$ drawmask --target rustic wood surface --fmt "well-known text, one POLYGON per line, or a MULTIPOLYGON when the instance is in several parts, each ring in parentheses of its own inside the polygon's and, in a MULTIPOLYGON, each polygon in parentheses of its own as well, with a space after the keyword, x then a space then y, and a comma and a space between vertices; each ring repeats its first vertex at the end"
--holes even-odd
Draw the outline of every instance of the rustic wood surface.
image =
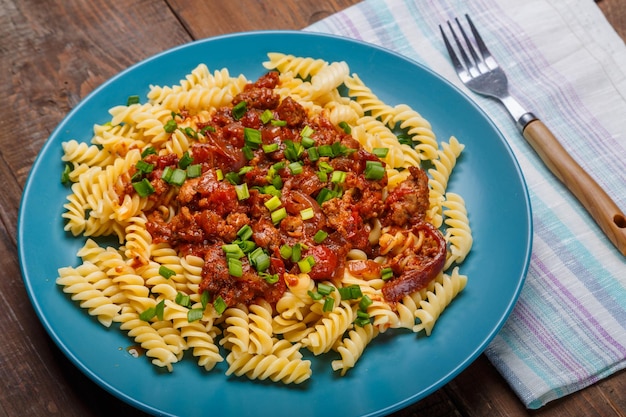
MULTIPOLYGON (((138 411, 104 391, 74 367, 47 335, 32 309, 21 278, 17 253, 16 226, 21 193, 31 166, 38 152, 54 128, 77 103, 96 87, 123 69, 158 52, 197 39, 230 32, 264 29, 298 29, 354 4, 358 0, 285 0, 279 1, 233 0, 0 0, 0 95, 7 105, 0 115, 0 176, 2 184, 0 195, 1 236, 0 325, 0 417, 57 415, 66 416, 84 416, 143 415, 138 411)), ((621 372, 577 393, 552 403, 537 411, 527 411, 506 383, 485 357, 481 356, 460 375, 432 395, 393 415, 397 417, 422 416, 626 416, 626 372, 621 372)), ((599 0, 598 5, 621 36, 626 40, 626 0, 599 0)))

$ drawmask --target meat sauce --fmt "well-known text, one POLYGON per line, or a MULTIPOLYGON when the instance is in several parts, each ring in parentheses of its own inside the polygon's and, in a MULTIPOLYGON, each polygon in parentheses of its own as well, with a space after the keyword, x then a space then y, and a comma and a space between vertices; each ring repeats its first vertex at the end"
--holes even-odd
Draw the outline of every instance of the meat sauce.
MULTIPOLYGON (((199 292, 207 291, 212 299, 221 297, 229 307, 238 303, 249 304, 262 297, 272 304, 279 300, 287 288, 285 280, 305 268, 313 280, 340 278, 345 271, 347 253, 355 247, 374 257, 379 249, 368 241, 372 221, 377 218, 385 226, 400 230, 426 231, 427 249, 409 266, 393 260, 389 261, 395 277, 387 283, 385 297, 390 301, 398 301, 406 293, 425 286, 442 267, 445 256, 445 242, 437 229, 425 225, 424 218, 428 203, 427 175, 420 168, 410 168, 410 177, 383 198, 383 191, 387 184, 387 174, 371 179, 366 172, 369 160, 385 166, 378 157, 364 150, 356 140, 321 116, 309 117, 306 110, 290 96, 281 100, 275 89, 278 83, 278 73, 270 72, 247 86, 233 100, 232 105, 216 110, 209 122, 197 126, 203 132, 188 150, 194 165, 201 165, 201 174, 178 185, 169 184, 162 177, 166 168, 177 168, 180 161, 176 154, 146 156, 144 160, 155 168, 144 176, 153 187, 154 210, 148 212, 147 228, 155 243, 166 242, 183 255, 195 255, 205 259, 199 292), (261 271, 251 257, 241 253, 235 257, 240 265, 238 272, 232 270, 226 248, 235 244, 248 254, 259 247, 268 261, 261 271), (165 218, 162 210, 156 209, 173 188, 178 187, 175 199, 176 213, 165 218), (240 236, 247 228, 248 236, 240 236)), ((350 273, 365 277, 379 275, 382 266, 370 261, 349 262, 350 273)))

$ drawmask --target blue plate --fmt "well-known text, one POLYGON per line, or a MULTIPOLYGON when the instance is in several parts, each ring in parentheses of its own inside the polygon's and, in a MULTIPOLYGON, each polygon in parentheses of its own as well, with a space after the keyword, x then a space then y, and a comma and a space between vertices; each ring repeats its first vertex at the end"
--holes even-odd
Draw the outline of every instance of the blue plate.
POLYGON ((317 416, 327 414, 349 416, 384 415, 404 407, 434 392, 467 367, 484 349, 504 324, 518 297, 529 265, 532 235, 530 204, 522 173, 507 143, 494 125, 471 100, 442 78, 411 60, 378 47, 351 40, 319 34, 277 31, 234 34, 195 42, 161 53, 126 70, 99 87, 76 107, 54 131, 37 158, 24 190, 18 225, 19 253, 24 281, 36 313, 54 341, 76 366, 110 393, 147 412, 162 415, 230 415, 317 416), (126 350, 134 342, 117 328, 106 329, 70 300, 55 283, 58 267, 79 264, 75 254, 85 241, 65 233, 61 216, 68 189, 60 184, 62 141, 73 139, 90 141, 93 124, 109 122, 108 108, 125 102, 130 94, 145 97, 151 84, 174 85, 201 62, 213 70, 227 67, 232 75, 242 73, 252 81, 265 72, 262 65, 271 51, 321 58, 330 61, 345 60, 372 90, 389 104, 408 103, 430 121, 440 141, 455 135, 466 147, 448 188, 465 198, 474 235, 474 247, 460 270, 470 277, 466 288, 439 319, 431 336, 389 331, 374 340, 355 367, 342 378, 332 371, 330 361, 336 357, 314 358, 312 379, 299 387, 224 376, 226 362, 221 363, 211 372, 206 372, 190 359, 177 364, 171 374, 155 368, 146 357, 134 358, 126 350))

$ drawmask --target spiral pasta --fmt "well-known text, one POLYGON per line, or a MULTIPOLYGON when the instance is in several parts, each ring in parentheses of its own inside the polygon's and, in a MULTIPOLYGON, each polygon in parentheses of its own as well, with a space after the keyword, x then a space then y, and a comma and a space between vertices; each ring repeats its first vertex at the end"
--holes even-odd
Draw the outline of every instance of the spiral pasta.
POLYGON ((356 74, 351 74, 349 64, 271 52, 263 67, 280 72, 276 91, 282 100, 291 97, 313 116, 321 116, 342 128, 369 153, 385 150, 381 157, 388 180, 383 192, 385 196, 412 176, 411 169, 428 165, 428 208, 425 219, 444 233, 447 256, 441 273, 423 289, 404 295, 400 301, 390 302, 384 296, 386 281, 382 274, 361 276, 350 271, 351 262, 368 262, 374 271, 393 261, 401 270, 415 260, 426 239, 424 231, 398 229, 375 218, 363 226, 369 243, 376 246, 375 255, 355 247, 346 254, 346 270, 339 278, 320 280, 303 271, 286 271, 282 276, 286 290, 275 303, 259 297, 249 304, 221 306, 200 290, 208 261, 191 251, 178 251, 170 241, 154 239, 149 224, 153 215, 168 221, 176 216, 180 197, 175 187, 147 196, 127 190, 147 151, 164 158, 172 154, 182 159, 197 142, 208 143, 211 132, 204 130, 220 107, 229 105, 249 82, 243 75, 231 76, 226 68, 212 71, 201 63, 174 86, 150 86, 146 102, 115 106, 109 110, 111 122, 94 126, 90 143, 73 140, 64 141, 62 161, 67 164, 68 197, 62 214, 68 234, 87 237, 78 254, 80 265, 60 267, 56 282, 67 296, 107 328, 116 325, 145 350, 154 365, 172 371, 188 350, 199 366, 209 372, 225 361, 226 375, 298 385, 312 377, 311 360, 303 360, 303 350, 313 355, 340 355, 330 366, 343 376, 355 366, 367 347, 379 334, 398 328, 430 335, 439 316, 467 284, 467 277, 458 271, 473 246, 470 223, 463 197, 448 190, 448 183, 464 146, 453 136, 448 143, 439 143, 429 122, 410 106, 385 104, 356 74), (120 245, 98 244, 96 237, 115 236, 120 245))

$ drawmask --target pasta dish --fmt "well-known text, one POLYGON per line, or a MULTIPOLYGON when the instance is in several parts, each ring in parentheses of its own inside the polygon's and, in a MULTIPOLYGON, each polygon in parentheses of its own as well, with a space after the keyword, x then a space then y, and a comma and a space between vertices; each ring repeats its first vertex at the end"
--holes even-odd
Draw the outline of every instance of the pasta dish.
POLYGON ((455 137, 439 142, 427 120, 405 103, 393 106, 380 100, 356 74, 351 74, 348 64, 270 52, 265 63, 266 73, 254 81, 200 64, 175 86, 151 86, 146 99, 131 95, 126 104, 110 108, 111 122, 95 126, 90 143, 74 140, 63 142, 64 180, 70 188, 64 210, 65 231, 87 240, 78 253, 79 265, 59 267, 57 285, 104 326, 119 325, 156 366, 172 370, 188 351, 207 372, 226 360, 226 374, 298 385, 312 377, 311 360, 303 355, 333 355, 332 369, 343 375, 358 362, 367 345, 380 333, 401 328, 429 335, 442 312, 463 289, 468 279, 458 271, 473 243, 464 198, 446 188, 463 146, 455 137), (115 236, 120 245, 107 245, 97 241, 100 236, 115 236))

